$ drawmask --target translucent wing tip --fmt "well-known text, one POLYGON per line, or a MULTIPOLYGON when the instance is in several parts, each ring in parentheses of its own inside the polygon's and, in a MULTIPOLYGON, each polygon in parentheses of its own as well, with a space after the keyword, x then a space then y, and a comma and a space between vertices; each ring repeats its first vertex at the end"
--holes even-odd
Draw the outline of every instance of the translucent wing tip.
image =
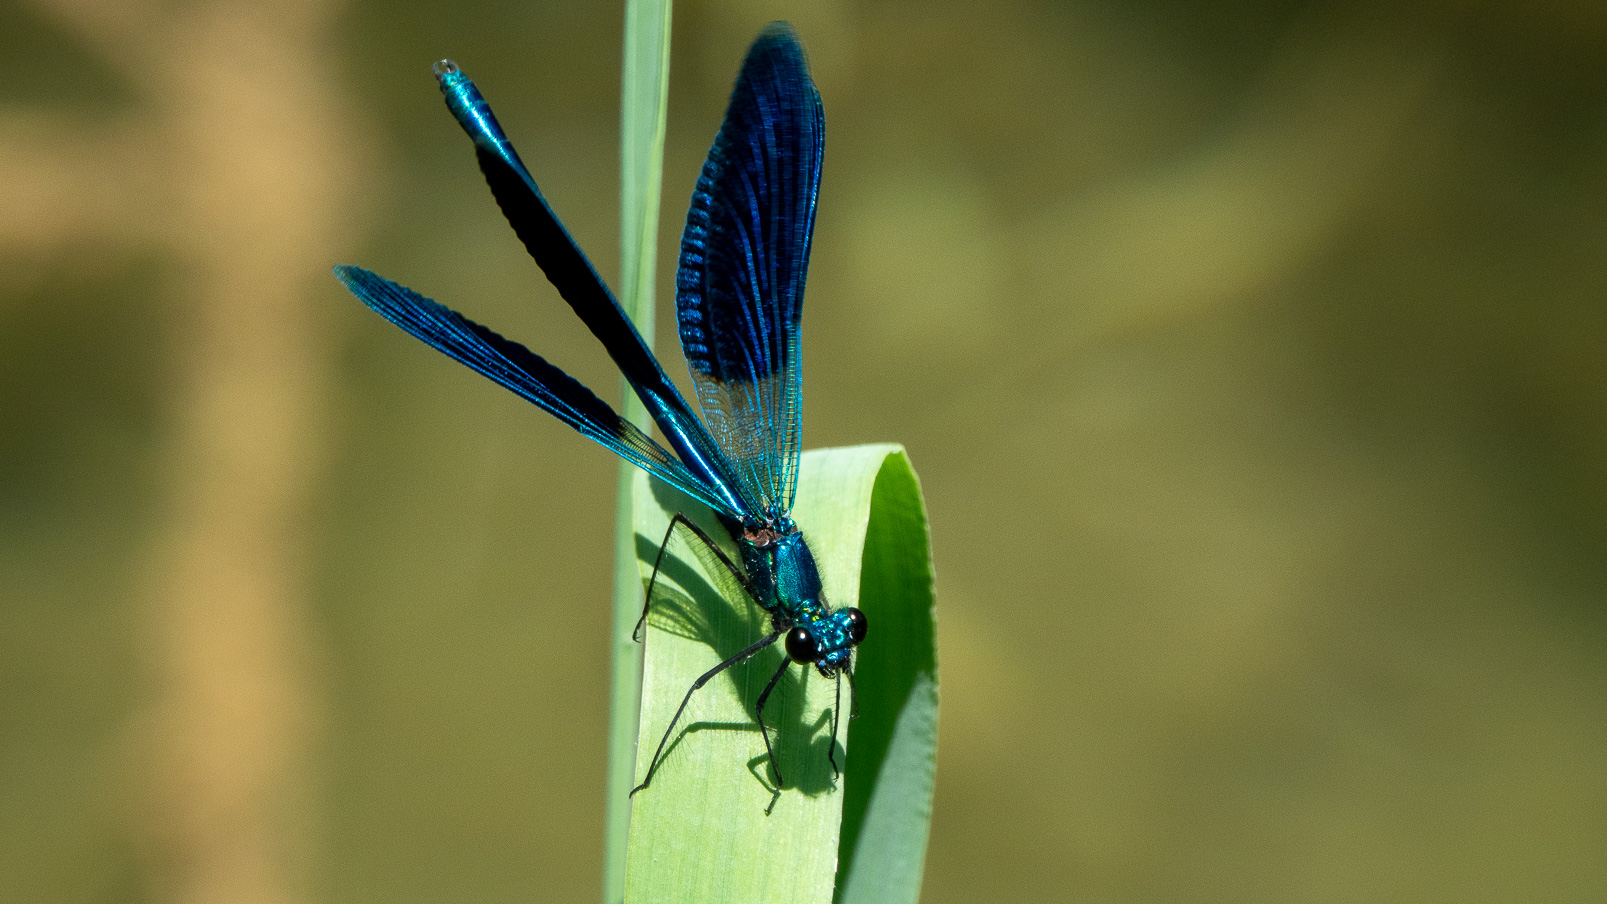
POLYGON ((386 318, 396 322, 398 317, 405 319, 406 309, 421 302, 431 308, 440 306, 409 289, 364 268, 351 265, 338 265, 333 268, 336 278, 355 296, 366 305, 386 318))
POLYGON ((388 284, 389 281, 364 268, 352 265, 337 265, 333 267, 334 276, 351 292, 366 302, 372 288, 378 284, 388 284))
POLYGON ((335 265, 332 270, 336 278, 350 290, 370 272, 353 265, 335 265))
POLYGON ((796 32, 788 21, 777 20, 768 24, 761 32, 755 42, 756 44, 773 41, 779 41, 798 46, 799 42, 796 32))
POLYGON ((750 47, 747 63, 763 57, 779 56, 790 59, 807 72, 807 63, 801 41, 792 26, 787 21, 775 21, 765 27, 750 47))

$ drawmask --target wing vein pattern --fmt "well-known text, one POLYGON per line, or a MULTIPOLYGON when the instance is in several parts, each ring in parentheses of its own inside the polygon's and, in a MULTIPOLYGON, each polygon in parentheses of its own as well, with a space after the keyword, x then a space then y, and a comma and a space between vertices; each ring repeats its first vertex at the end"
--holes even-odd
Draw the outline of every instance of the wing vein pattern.
POLYGON ((799 329, 823 153, 823 110, 800 47, 785 26, 776 25, 759 37, 742 65, 725 120, 702 171, 689 210, 677 276, 678 328, 706 426, 724 451, 746 489, 769 517, 784 516, 793 503, 801 438, 799 329))
POLYGON ((336 267, 336 275, 346 287, 369 307, 410 334, 542 408, 587 437, 714 508, 720 509, 723 503, 672 454, 624 418, 581 383, 521 345, 408 288, 357 266, 336 267))

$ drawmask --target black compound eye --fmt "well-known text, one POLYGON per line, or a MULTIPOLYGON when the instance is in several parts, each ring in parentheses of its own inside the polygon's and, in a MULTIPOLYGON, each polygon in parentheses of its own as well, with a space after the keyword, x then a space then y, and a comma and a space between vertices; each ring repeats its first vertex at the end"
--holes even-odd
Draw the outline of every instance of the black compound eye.
POLYGON ((847 628, 852 644, 856 646, 865 638, 868 628, 868 621, 860 610, 851 607, 844 610, 844 615, 847 622, 847 628))
POLYGON ((818 655, 818 647, 813 636, 801 627, 795 627, 786 636, 786 649, 789 657, 796 663, 805 664, 814 662, 818 655))

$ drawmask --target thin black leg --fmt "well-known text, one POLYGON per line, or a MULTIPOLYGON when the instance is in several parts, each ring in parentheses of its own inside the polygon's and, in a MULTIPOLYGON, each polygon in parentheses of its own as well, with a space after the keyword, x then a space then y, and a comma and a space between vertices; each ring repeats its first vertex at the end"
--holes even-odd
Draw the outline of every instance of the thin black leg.
POLYGON ((779 768, 779 764, 771 746, 767 727, 762 718, 762 712, 768 697, 781 677, 786 671, 792 661, 783 655, 781 664, 757 699, 755 711, 755 716, 760 728, 770 762, 776 777, 776 782, 778 791, 783 785, 783 781, 779 768))
POLYGON ((839 719, 842 680, 840 671, 836 676, 834 705, 832 711, 831 733, 828 743, 828 760, 834 772, 834 778, 840 778, 841 772, 835 760, 835 750, 837 742, 839 719))
POLYGON ((643 612, 633 631, 633 640, 639 643, 643 642, 643 632, 650 608, 654 589, 664 555, 677 522, 684 520, 680 512, 672 517, 655 559, 654 567, 645 594, 643 612))
POLYGON ((653 776, 668 740, 692 695, 714 677, 734 665, 754 655, 775 642, 781 635, 782 631, 775 631, 729 658, 702 675, 691 685, 658 746, 643 782, 630 792, 631 796, 647 787, 653 776))
POLYGON ((677 512, 672 518, 656 557, 653 570, 645 594, 643 612, 633 632, 633 640, 643 642, 645 624, 653 597, 653 592, 666 550, 677 525, 684 526, 716 556, 718 560, 750 597, 757 602, 758 597, 746 576, 726 555, 712 539, 683 513, 677 512))

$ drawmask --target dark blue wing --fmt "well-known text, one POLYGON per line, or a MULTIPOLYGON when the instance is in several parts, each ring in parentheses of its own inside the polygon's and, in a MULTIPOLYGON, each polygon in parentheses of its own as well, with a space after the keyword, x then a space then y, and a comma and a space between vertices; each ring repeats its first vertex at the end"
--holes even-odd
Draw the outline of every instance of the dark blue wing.
POLYGON ((700 176, 683 235, 677 285, 679 331, 707 427, 720 444, 747 490, 770 516, 787 512, 793 502, 801 437, 799 329, 823 152, 823 110, 801 48, 790 28, 779 22, 768 27, 752 45, 740 71, 725 119, 700 176))
POLYGON ((528 349, 403 286, 356 266, 337 266, 334 273, 349 290, 372 309, 421 340, 530 401, 617 454, 717 510, 733 514, 717 492, 688 471, 683 464, 581 384, 528 349))
POLYGON ((480 167, 504 215, 546 276, 610 354, 690 473, 721 496, 716 508, 731 514, 759 514, 759 500, 747 495, 732 466, 652 355, 608 288, 547 203, 473 82, 449 60, 436 64, 437 77, 450 110, 474 142, 480 167))

